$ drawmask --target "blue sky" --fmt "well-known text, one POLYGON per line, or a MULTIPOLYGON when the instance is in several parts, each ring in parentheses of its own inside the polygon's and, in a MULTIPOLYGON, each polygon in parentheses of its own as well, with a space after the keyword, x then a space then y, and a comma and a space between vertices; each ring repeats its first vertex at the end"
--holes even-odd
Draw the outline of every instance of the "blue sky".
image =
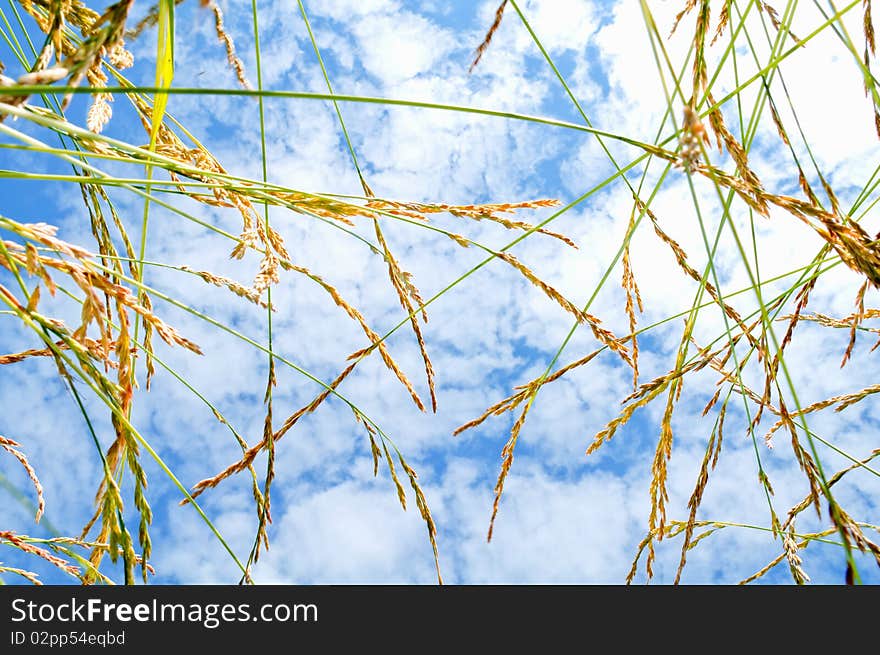
MULTIPOLYGON (((500 453, 515 417, 507 414, 455 438, 451 431, 544 370, 570 327, 570 317, 508 267, 492 263, 431 305, 425 335, 438 376, 439 412, 422 415, 380 361, 367 360, 340 388, 395 440, 418 472, 436 520, 444 578, 453 583, 621 583, 647 526, 650 461, 659 431, 661 405, 648 407, 595 456, 583 456, 594 434, 618 413, 632 374, 607 353, 540 392, 522 435, 491 545, 485 541, 500 453)), ((512 9, 473 75, 467 66, 494 13, 496 3, 329 0, 306 5, 336 92, 470 105, 579 122, 580 118, 512 9)), ((271 546, 253 572, 258 583, 432 583, 432 551, 415 507, 402 512, 386 472, 374 479, 367 437, 341 402, 333 398, 279 442, 271 546)), ((614 171, 589 134, 509 120, 420 109, 342 103, 342 112, 367 179, 377 195, 405 200, 463 203, 553 198, 569 203, 614 171)), ((652 142, 666 108, 637 2, 528 1, 519 4, 597 127, 652 142)), ((47 520, 35 527, 31 507, 0 488, 0 528, 45 537, 50 522, 61 534, 77 534, 94 509, 89 502, 101 476, 81 415, 47 360, 4 367, 0 381, 0 432, 22 443, 46 488, 47 520)), ((858 72, 831 34, 812 43, 782 68, 813 151, 844 204, 852 201, 880 155, 858 72)), ((161 346, 157 354, 215 404, 251 443, 262 434, 265 355, 158 300, 159 315, 202 346, 204 357, 161 346)), ((266 100, 269 181, 313 192, 361 194, 332 106, 318 100, 266 100)), ((551 224, 580 244, 578 251, 536 234, 513 251, 578 305, 587 301, 626 232, 632 199, 617 181, 551 224)), ((188 487, 235 461, 238 448, 227 429, 173 377, 160 371, 151 390, 136 397, 134 422, 188 487)), ((361 242, 308 217, 274 209, 271 216, 295 262, 324 276, 383 333, 403 318, 382 263, 361 242)), ((363 335, 312 281, 288 273, 274 292, 276 349, 324 381, 336 376, 348 354, 364 346, 363 335)), ((156 583, 235 583, 237 569, 192 509, 178 507, 179 493, 147 459, 156 583)), ((233 174, 260 178, 258 104, 251 98, 172 96, 168 107, 233 174)), ((724 450, 698 518, 766 526, 769 518, 741 405, 731 404, 724 450)), ((788 358, 803 404, 872 384, 880 371, 867 338, 858 345, 858 367, 838 368, 848 336, 805 325, 788 358)), ((265 88, 323 92, 325 86, 295 2, 259 2, 265 88)), ((257 259, 229 260, 229 242, 169 212, 153 208, 147 257, 249 281, 256 271, 257 259)), ((715 374, 702 373, 688 382, 673 423, 677 440, 670 466, 670 518, 686 519, 687 502, 714 419, 699 414, 714 390, 715 374)), ((752 574, 780 552, 781 545, 761 530, 727 528, 716 533, 689 554, 685 583, 731 583, 752 574)), ((427 299, 479 261, 481 253, 409 224, 386 226, 388 241, 427 299)), ((695 289, 645 223, 632 242, 635 271, 645 302, 643 325, 689 308, 695 289)), ((185 2, 177 15, 176 86, 232 87, 236 84, 207 14, 185 2)), ((88 244, 88 227, 75 189, 4 179, 0 184, 0 215, 60 225, 63 239, 88 244)), ((147 282, 264 344, 265 313, 225 292, 176 271, 148 267, 147 282)), ((759 226, 762 273, 767 278, 808 263, 822 240, 788 215, 774 214, 759 226)), ((201 497, 202 505, 240 557, 247 557, 255 522, 247 479, 239 475, 201 497)), ((706 259, 684 174, 675 171, 652 205, 667 231, 684 245, 697 269, 706 259)), ((877 402, 869 399, 841 415, 817 415, 810 428, 861 458, 876 446, 877 402)), ((774 503, 780 515, 805 495, 806 485, 783 436, 774 450, 758 445, 776 491, 774 503)), ((794 194, 785 156, 765 119, 751 161, 769 188, 794 194)), ((814 290, 811 308, 835 316, 848 315, 860 280, 839 266, 814 290)), ((854 517, 878 523, 877 477, 859 470, 835 492, 854 517)), ((671 369, 681 328, 675 321, 642 341, 643 381, 671 369)), ((320 388, 289 368, 279 367, 274 412, 282 418, 309 401, 320 388)), ((813 582, 841 582, 844 562, 839 547, 814 543, 802 555, 813 582)), ((590 309, 619 335, 627 329, 618 266, 590 309)), ((220 2, 250 78, 255 79, 250 12, 220 2)), ((512 237, 497 226, 442 215, 437 224, 498 248, 512 237)), ((388 345, 425 397, 418 350, 411 334, 401 329, 388 345)), ((748 285, 733 244, 723 242, 716 262, 726 294, 748 285)), ((2 149, 0 168, 67 172, 60 161, 2 149)), ((134 43, 134 82, 152 84, 154 32, 134 43)), ((181 200, 187 212, 234 233, 238 229, 236 213, 181 200)), ((671 582, 678 562, 680 539, 660 543, 654 581, 671 582)), ((146 137, 127 128, 125 101, 119 98, 107 134, 141 144, 146 137)), ((559 361, 566 364, 596 348, 589 331, 580 328, 559 361)), ((724 329, 716 307, 702 312, 696 337, 708 342, 724 329)), ((112 192, 136 240, 142 201, 112 192)), ((4 353, 33 346, 7 317, 0 334, 4 353)), ((821 20, 812 3, 800 3, 793 31, 808 34, 821 20)), ((674 62, 682 62, 693 27, 691 18, 667 44, 674 62)), ((668 32, 679 3, 649 2, 662 33, 668 32)), ((8 550, 0 561, 36 568, 47 582, 63 581, 57 574, 8 550)), ((0 470, 11 484, 25 489, 15 462, 6 457, 0 470)), ((78 96, 69 119, 81 125, 88 101, 78 96)), ((18 121, 12 126, 47 141, 54 136, 18 121)), ((846 461, 825 449, 822 462, 835 471, 846 461)), ((880 581, 876 567, 864 559, 861 572, 868 582, 880 581)), ((764 581, 791 582, 784 562, 764 581)), ((637 151, 613 143, 613 154, 628 163, 637 151)), ((109 444, 110 422, 97 418, 98 433, 109 444)), ((544 220, 551 211, 524 212, 522 220, 544 220)), ((817 518, 804 515, 799 530, 815 529, 817 518)), ((751 310, 755 299, 743 294, 736 307, 751 310)), ((713 203, 709 187, 697 189, 708 208, 713 203)), ((718 84, 733 88, 728 70, 718 84)), ((720 216, 705 217, 713 231, 720 216)), ((735 218, 747 225, 743 206, 735 218)))

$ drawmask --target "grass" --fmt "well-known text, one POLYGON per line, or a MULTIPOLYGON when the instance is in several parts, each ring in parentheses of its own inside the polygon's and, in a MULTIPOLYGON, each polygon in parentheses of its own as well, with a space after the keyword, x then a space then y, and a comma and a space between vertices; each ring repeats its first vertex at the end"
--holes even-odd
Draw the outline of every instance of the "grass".
MULTIPOLYGON (((595 430, 586 455, 602 449, 637 415, 658 404, 657 448, 643 456, 649 473, 648 524, 627 581, 636 580, 643 556, 646 579, 653 577, 659 543, 680 537, 677 584, 694 547, 711 548, 711 535, 738 529, 766 533, 778 543, 780 555, 743 582, 756 580, 784 561, 797 584, 810 581, 800 553, 814 542, 837 546, 847 582, 861 582, 859 551, 880 562, 880 548, 866 536, 877 527, 847 511, 835 492, 859 471, 880 475, 871 462, 880 452, 868 439, 852 454, 810 427, 818 415, 834 414, 873 397, 879 384, 804 405, 797 378, 785 356, 806 325, 850 334, 841 367, 871 354, 855 348, 859 336, 878 333, 870 295, 880 284, 880 237, 866 231, 879 196, 880 163, 847 205, 840 200, 803 129, 783 67, 828 34, 860 75, 880 133, 880 113, 871 0, 813 2, 824 20, 797 37, 790 31, 800 2, 773 5, 759 0, 685 0, 673 26, 657 25, 652 1, 640 0, 644 32, 664 94, 655 100, 663 115, 651 142, 602 127, 609 117, 593 117, 545 46, 523 5, 514 0, 500 2, 470 68, 487 65, 500 29, 522 29, 574 113, 576 121, 471 106, 336 93, 304 1, 296 6, 327 91, 321 93, 265 88, 260 2, 250 2, 255 69, 247 71, 215 0, 202 0, 196 10, 209 16, 239 88, 174 86, 175 45, 183 28, 173 0, 162 0, 134 23, 134 2, 121 0, 99 13, 83 4, 20 0, 0 8, 0 31, 11 56, 0 89, 0 124, 6 160, 22 166, 0 171, 2 178, 56 185, 62 194, 78 185, 93 241, 70 244, 52 226, 0 216, 3 320, 14 320, 33 338, 32 348, 0 356, 2 366, 25 366, 33 358, 52 358, 78 409, 103 472, 91 519, 80 535, 38 539, 0 529, 0 542, 50 564, 85 583, 111 583, 103 558, 120 563, 124 582, 133 584, 137 567, 146 583, 150 570, 152 517, 143 458, 150 457, 223 546, 244 583, 253 582, 253 568, 270 542, 277 447, 298 422, 333 397, 350 410, 369 444, 375 476, 382 465, 404 510, 413 497, 427 533, 440 583, 442 543, 418 475, 386 430, 341 389, 364 360, 378 358, 420 411, 438 412, 437 382, 444 374, 432 364, 427 308, 487 266, 506 266, 569 316, 572 324, 537 376, 454 431, 457 435, 510 412, 512 424, 496 483, 487 537, 491 541, 520 438, 529 430, 531 412, 538 402, 552 402, 553 383, 607 352, 632 372, 632 393, 622 399, 618 416, 595 430), (344 118, 349 111, 367 104, 523 123, 595 141, 614 172, 565 205, 550 199, 458 205, 379 198, 373 192, 344 118), (155 338, 197 356, 200 347, 165 321, 154 299, 233 337, 267 357, 263 433, 251 444, 214 402, 154 351, 155 338), (273 181, 269 165, 265 102, 330 102, 362 196, 310 192, 273 181), (133 420, 132 407, 149 389, 152 375, 167 375, 209 408, 240 448, 240 458, 188 489, 133 420), (366 247, 386 268, 387 280, 376 280, 400 306, 399 320, 383 334, 331 283, 332 267, 318 273, 296 263, 273 221, 281 211, 326 224, 366 247), (627 228, 614 252, 592 253, 603 262, 602 275, 580 304, 566 296, 512 252, 527 239, 546 238, 561 249, 578 246, 552 223, 608 191, 630 202, 627 228), (272 318, 291 304, 276 291, 283 276, 303 276, 363 332, 364 342, 328 380, 308 370, 279 349, 272 318), (252 180, 224 164, 166 109, 171 96, 254 98, 259 110, 260 177, 252 180), (766 526, 704 518, 700 505, 722 451, 725 432, 743 432, 752 444, 757 482, 766 501, 766 526), (227 241, 231 257, 259 261, 250 283, 150 258, 151 211, 157 207, 227 241), (715 417, 683 519, 671 516, 668 486, 677 434, 673 424, 688 381, 710 372, 718 380, 702 415, 715 417), (480 261, 425 299, 387 236, 407 225, 484 254, 480 261), (145 282, 151 267, 199 278, 265 310, 265 344, 145 282), (689 308, 648 325, 639 324, 652 299, 642 293, 632 241, 646 233, 668 251, 694 292, 689 308), (248 556, 241 559, 199 504, 198 497, 242 472, 248 474, 257 524, 248 556), (761 221, 793 220, 823 242, 811 260, 782 274, 766 278, 759 253, 761 221), (809 492, 800 502, 782 510, 761 453, 776 435, 785 435, 809 492), (704 252, 687 253, 654 205, 662 192, 682 175, 687 181, 692 225, 704 252), (852 314, 835 317, 809 308, 810 293, 842 265, 857 279, 852 314), (645 381, 639 366, 640 342, 679 320, 683 324, 666 373, 645 381), (798 194, 768 188, 752 165, 753 151, 772 132, 798 194), (315 384, 313 400, 279 421, 273 404, 279 366, 315 384), (435 218, 447 214, 473 222, 491 221, 517 235, 498 248, 444 228, 435 218), (628 333, 616 334, 591 310, 616 273, 620 275, 628 333), (155 86, 134 85, 123 71, 138 66, 125 41, 146 38, 156 30, 155 86), (391 354, 390 337, 407 329, 418 349, 424 386, 391 354), (749 285, 731 291, 718 267, 721 250, 735 251, 749 285), (236 234, 192 215, 192 201, 237 216, 242 228, 236 234), (70 174, 32 172, 24 164, 34 152, 70 165, 70 174), (145 146, 103 133, 126 116, 144 133, 145 146), (80 322, 40 312, 47 295, 65 300, 80 322), (108 448, 91 414, 95 399, 106 409, 114 432, 108 448), (122 192, 144 203, 140 221, 118 210, 112 199, 122 192), (714 339, 697 342, 710 311, 724 328, 714 339), (799 530, 798 519, 812 506, 823 524, 820 530, 799 530), (71 119, 66 109, 92 96, 82 125, 71 119), (585 353, 570 353, 586 327, 596 347, 585 353), (849 462, 836 473, 827 463, 829 450, 849 462), (521 210, 548 214, 535 224, 516 217, 521 210), (858 11, 863 32, 854 37, 846 23, 858 11), (676 61, 669 40, 684 41, 684 57, 676 61), (113 106, 129 104, 114 120, 113 106), (128 492, 136 512, 125 511, 128 492), (626 145, 633 158, 616 155, 626 145), (720 80, 734 80, 726 93, 720 80)), ((27 456, 27 444, 0 434, 0 448, 23 468, 37 500, 36 521, 44 511, 42 484, 27 456)), ((39 583, 36 572, 0 564, 0 571, 39 583)))

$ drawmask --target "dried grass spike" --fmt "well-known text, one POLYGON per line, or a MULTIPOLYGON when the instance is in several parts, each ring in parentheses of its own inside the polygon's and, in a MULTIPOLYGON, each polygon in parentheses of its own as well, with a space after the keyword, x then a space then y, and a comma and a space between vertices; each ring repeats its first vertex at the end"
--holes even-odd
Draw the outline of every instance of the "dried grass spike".
POLYGON ((42 485, 34 470, 26 456, 19 448, 20 444, 13 440, 0 435, 0 447, 14 457, 21 464, 33 486, 37 497, 37 507, 35 515, 35 522, 39 523, 45 509, 45 503, 42 485))
POLYGON ((214 17, 215 31, 218 39, 225 47, 228 63, 233 70, 239 83, 243 88, 248 90, 252 88, 245 74, 244 64, 238 56, 236 52, 233 40, 225 28, 224 19, 222 11, 215 0, 201 0, 201 6, 209 8, 212 12, 214 17))
POLYGON ((383 443, 382 445, 389 473, 393 481, 398 495, 398 499, 403 509, 406 510, 406 494, 397 474, 394 463, 388 450, 387 444, 383 443))
POLYGON ((508 0, 503 0, 496 10, 494 20, 480 45, 476 48, 474 58, 469 68, 469 74, 476 67, 489 45, 501 23, 508 0))
POLYGON ((495 521, 499 508, 501 497, 503 493, 504 484, 508 475, 514 459, 514 452, 522 428, 531 405, 527 404, 513 425, 511 432, 510 437, 502 450, 502 465, 494 490, 495 495, 493 505, 487 537, 487 542, 491 542, 493 534, 495 521))

